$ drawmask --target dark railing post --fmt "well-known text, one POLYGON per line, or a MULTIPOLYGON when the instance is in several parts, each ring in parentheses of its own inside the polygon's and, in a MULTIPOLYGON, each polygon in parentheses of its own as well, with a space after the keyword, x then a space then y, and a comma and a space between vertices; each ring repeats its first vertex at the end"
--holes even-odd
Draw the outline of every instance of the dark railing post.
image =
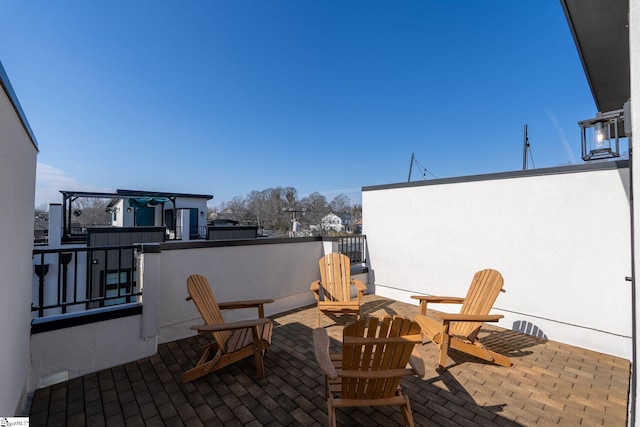
MULTIPOLYGON (((68 265, 72 258, 73 254, 69 252, 59 253, 59 263, 62 269, 62 313, 66 313, 67 309, 66 305, 67 299, 67 283, 68 275, 67 271, 68 265)), ((60 282, 59 284, 58 292, 60 292, 60 282)))
POLYGON ((38 316, 41 317, 43 316, 44 284, 44 279, 47 274, 49 270, 49 264, 44 264, 44 254, 40 254, 40 264, 35 264, 35 274, 39 277, 38 296, 38 305, 37 303, 38 311, 38 316))

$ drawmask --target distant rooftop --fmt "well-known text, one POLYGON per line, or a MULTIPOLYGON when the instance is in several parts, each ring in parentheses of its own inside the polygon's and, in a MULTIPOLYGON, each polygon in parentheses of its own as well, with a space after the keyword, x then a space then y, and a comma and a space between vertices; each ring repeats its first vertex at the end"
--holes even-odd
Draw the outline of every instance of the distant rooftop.
POLYGON ((213 199, 213 195, 166 192, 161 192, 137 190, 131 190, 117 189, 115 193, 99 192, 70 191, 64 190, 60 190, 60 191, 65 199, 79 197, 113 199, 119 199, 127 197, 142 197, 165 198, 172 199, 177 197, 194 198, 202 198, 208 200, 213 199))

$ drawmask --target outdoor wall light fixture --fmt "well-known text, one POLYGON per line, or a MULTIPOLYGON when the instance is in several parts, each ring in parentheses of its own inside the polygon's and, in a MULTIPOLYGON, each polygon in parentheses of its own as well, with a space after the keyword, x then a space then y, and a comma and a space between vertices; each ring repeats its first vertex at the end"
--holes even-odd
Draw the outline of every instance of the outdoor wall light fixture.
POLYGON ((130 207, 127 208, 127 213, 131 213, 132 212, 132 208, 130 207))
POLYGON ((598 112, 596 118, 578 122, 582 131, 582 160, 587 161, 605 159, 620 157, 620 143, 619 139, 626 136, 624 126, 624 109, 603 113, 598 112))

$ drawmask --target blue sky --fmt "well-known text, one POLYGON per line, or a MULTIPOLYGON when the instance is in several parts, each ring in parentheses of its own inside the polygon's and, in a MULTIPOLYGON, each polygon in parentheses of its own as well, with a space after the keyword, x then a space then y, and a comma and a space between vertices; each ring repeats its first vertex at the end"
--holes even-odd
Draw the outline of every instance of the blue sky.
MULTIPOLYGON (((342 192, 358 204, 362 186, 406 182, 412 153, 433 175, 442 178, 522 169, 523 126, 527 123, 536 168, 581 162, 578 120, 594 117, 596 109, 559 0, 415 1, 157 1, 37 1, 3 0, 0 18, 0 58, 39 143, 36 204, 62 201, 57 190, 111 191, 119 188, 215 195, 210 206, 269 187, 294 186, 301 197, 318 190, 330 199, 342 192)), ((421 180, 421 171, 414 169, 413 180, 421 180)))

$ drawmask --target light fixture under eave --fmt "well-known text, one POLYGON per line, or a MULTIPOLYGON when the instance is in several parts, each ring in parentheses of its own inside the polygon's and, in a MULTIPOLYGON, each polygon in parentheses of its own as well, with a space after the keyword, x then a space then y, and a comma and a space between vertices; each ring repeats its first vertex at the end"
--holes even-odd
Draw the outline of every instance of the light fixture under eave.
POLYGON ((578 122, 582 131, 582 160, 587 161, 615 158, 620 157, 620 138, 626 137, 624 126, 624 109, 602 113, 598 112, 596 118, 578 122))

